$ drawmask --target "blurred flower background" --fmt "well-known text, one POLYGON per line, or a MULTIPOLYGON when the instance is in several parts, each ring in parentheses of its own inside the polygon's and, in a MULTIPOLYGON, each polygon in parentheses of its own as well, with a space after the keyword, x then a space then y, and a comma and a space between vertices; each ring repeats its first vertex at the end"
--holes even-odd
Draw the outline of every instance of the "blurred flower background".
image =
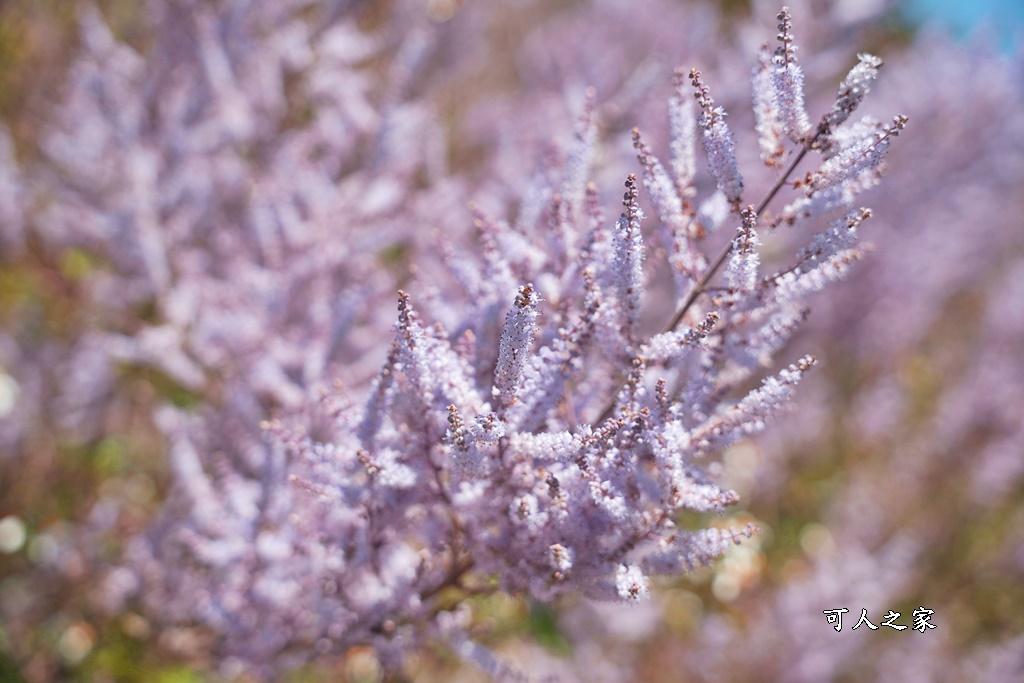
MULTIPOLYGON (((332 405, 372 379, 388 354, 396 290, 438 265, 419 255, 433 242, 470 245, 481 214, 528 225, 517 203, 544 172, 543 159, 563 155, 589 97, 599 126, 594 180, 610 206, 626 173, 639 171, 628 130, 639 125, 658 149, 674 66, 698 66, 730 113, 742 164, 757 166, 749 94, 750 70, 780 8, 767 2, 466 1, 209 0, 71 2, 11 0, 0 11, 0 242, 0 681, 218 681, 246 677, 205 628, 181 626, 192 614, 173 599, 192 584, 149 581, 189 543, 171 522, 174 509, 199 506, 212 523, 232 518, 226 501, 244 500, 259 512, 259 530, 220 527, 223 566, 257 569, 305 492, 290 481, 265 420, 300 420, 323 432, 317 397, 332 405), (189 468, 245 472, 245 483, 226 475, 204 500, 185 499, 170 482, 195 475, 189 468), (144 578, 121 571, 126 556, 144 578)), ((875 216, 862 230, 874 248, 851 278, 814 298, 808 321, 780 358, 813 353, 820 362, 798 390, 795 408, 756 439, 733 446, 722 456, 721 477, 743 497, 725 522, 761 528, 710 567, 654 585, 651 600, 636 606, 605 605, 567 596, 547 604, 481 590, 456 615, 465 631, 535 680, 851 681, 855 680, 1024 681, 1024 345, 1024 78, 1019 7, 1004 2, 973 33, 943 19, 955 3, 827 2, 791 1, 811 112, 823 111, 858 50, 882 56, 887 64, 867 108, 881 117, 906 111, 912 124, 889 158, 888 180, 865 197, 875 216), (877 626, 891 609, 907 624, 918 607, 932 609, 933 631, 853 628, 863 608, 877 626), (822 612, 847 607, 839 633, 822 612)), ((356 647, 267 675, 293 681, 487 680, 444 647, 422 649, 395 674, 382 652, 356 647)), ((308 658, 275 638, 279 623, 247 623, 251 649, 278 652, 282 665, 308 658)), ((809 239, 779 227, 766 242, 766 253, 790 253, 809 239)), ((320 563, 313 538, 305 559, 320 563)))

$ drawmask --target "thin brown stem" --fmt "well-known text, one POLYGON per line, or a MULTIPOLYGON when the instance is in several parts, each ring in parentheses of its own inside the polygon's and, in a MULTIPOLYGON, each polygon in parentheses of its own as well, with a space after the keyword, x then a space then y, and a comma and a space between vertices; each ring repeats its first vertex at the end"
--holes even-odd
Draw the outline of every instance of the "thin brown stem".
POLYGON ((420 595, 421 601, 425 602, 447 588, 457 586, 462 578, 471 570, 474 565, 474 559, 468 555, 460 559, 453 559, 453 565, 444 580, 439 584, 427 589, 420 595))
MULTIPOLYGON (((731 239, 706 272, 696 284, 682 306, 663 331, 670 332, 676 328, 696 301, 699 296, 705 292, 708 284, 727 259, 732 250, 733 243, 731 239)), ((813 141, 807 141, 790 164, 755 209, 755 213, 760 215, 787 181, 809 150, 813 141)))
MULTIPOLYGON (((681 307, 666 326, 663 332, 671 332, 677 327, 695 303, 699 296, 707 291, 708 284, 728 258, 732 251, 734 241, 730 240, 695 285, 681 307)), ((820 136, 820 132, 807 140, 791 162, 755 208, 755 214, 760 215, 787 182, 789 178, 820 136)), ((603 423, 611 414, 614 409, 615 399, 613 398, 598 417, 594 424, 603 423)))

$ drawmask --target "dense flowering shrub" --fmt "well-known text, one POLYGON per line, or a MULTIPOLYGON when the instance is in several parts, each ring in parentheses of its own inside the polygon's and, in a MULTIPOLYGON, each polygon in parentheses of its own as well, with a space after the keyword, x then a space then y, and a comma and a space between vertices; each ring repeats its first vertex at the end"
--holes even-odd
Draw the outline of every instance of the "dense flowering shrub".
MULTIPOLYGON (((781 14, 778 49, 764 52, 754 75, 754 122, 760 155, 775 177, 767 184, 740 173, 735 149, 750 141, 716 103, 719 81, 694 70, 675 73, 667 134, 633 132, 636 167, 601 160, 600 132, 630 127, 636 71, 590 95, 565 153, 542 156, 530 183, 494 201, 445 178, 441 134, 422 92, 438 82, 427 57, 446 37, 399 6, 374 32, 348 19, 343 2, 320 8, 301 3, 253 3, 243 9, 176 1, 152 5, 157 41, 136 51, 113 37, 98 16, 83 15, 84 50, 69 79, 64 114, 42 143, 49 163, 3 185, 17 210, 5 223, 5 250, 74 248, 94 261, 82 287, 86 314, 69 339, 38 346, 18 330, 4 331, 0 354, 20 393, 2 433, 5 455, 17 457, 47 419, 86 439, 98 437, 124 401, 119 374, 125 367, 156 370, 189 396, 175 406, 154 406, 153 420, 168 444, 174 484, 156 521, 128 542, 118 568, 105 573, 102 597, 115 605, 130 597, 162 631, 183 625, 202 635, 223 670, 269 677, 310 658, 371 644, 389 666, 432 637, 498 675, 511 673, 471 639, 452 597, 497 589, 546 601, 567 593, 634 603, 648 592, 649 577, 700 568, 751 531, 749 527, 681 528, 681 511, 719 512, 738 497, 718 484, 712 455, 764 427, 814 361, 805 357, 757 384, 807 314, 806 299, 861 258, 859 193, 877 183, 884 152, 906 121, 849 120, 880 68, 876 57, 862 55, 820 120, 808 116, 789 17, 781 14), (601 211, 612 184, 625 190, 617 221, 601 211), (469 199, 480 201, 469 237, 456 219, 469 199), (795 240, 795 259, 778 265, 777 244, 795 240)), ((869 297, 854 291, 833 308, 831 335, 868 354, 891 353, 889 334, 922 337, 944 301, 1006 243, 996 227, 982 246, 965 230, 958 256, 939 261, 910 228, 879 256, 888 267, 869 297), (902 325, 893 326, 886 291, 903 291, 902 325)), ((997 480, 1015 482, 1013 390, 996 381, 1014 376, 1011 294, 992 302, 977 365, 934 422, 951 442, 974 443, 977 411, 992 417, 981 454, 990 475, 974 474, 979 501, 997 480)), ((894 576, 913 565, 917 546, 885 541, 879 516, 865 513, 879 478, 856 479, 833 516, 847 563, 822 560, 815 576, 828 587, 840 576, 866 594, 878 575, 894 576)), ((835 673, 806 651, 777 675, 810 680, 835 673)), ((810 598, 794 585, 753 623, 771 623, 810 598)), ((887 483, 904 496, 927 480, 909 459, 887 483)), ((728 625, 708 624, 706 653, 739 649, 728 625)), ((768 638, 748 651, 754 673, 783 646, 768 638)), ((858 415, 866 431, 887 415, 866 398, 858 415)), ((669 84, 665 72, 638 88, 647 103, 669 84)), ((936 210, 927 195, 906 211, 902 225, 936 210)), ((923 181, 881 195, 892 205, 923 181)), ((728 666, 694 657, 696 672, 728 666)), ((832 663, 858 651, 844 641, 832 663)), ((995 151, 980 151, 979 174, 995 151)), ((1016 282, 1010 267, 997 283, 1016 282)))
POLYGON ((634 130, 642 180, 628 176, 619 219, 609 225, 601 213, 597 189, 587 184, 595 142, 595 109, 588 104, 563 163, 547 162, 519 211, 515 228, 478 211, 476 252, 444 248, 409 291, 420 292, 428 323, 412 294, 398 292, 398 318, 384 367, 369 387, 327 397, 320 438, 300 437, 288 419, 266 425, 278 442, 244 470, 222 454, 207 472, 201 454, 239 447, 221 412, 217 431, 194 427, 192 418, 163 413, 160 421, 172 437, 177 486, 158 524, 130 545, 129 562, 110 579, 127 593, 140 586, 151 615, 163 621, 199 622, 214 632, 221 657, 267 675, 298 660, 367 642, 396 658, 426 635, 442 635, 487 669, 498 666, 461 636, 456 620, 440 615, 433 599, 441 590, 492 577, 501 589, 547 600, 566 592, 631 602, 647 595, 649 574, 680 573, 706 564, 751 528, 685 530, 675 524, 679 510, 718 511, 735 502, 736 494, 718 487, 700 463, 705 457, 762 428, 814 362, 806 357, 737 399, 731 397, 764 367, 806 314, 800 300, 841 275, 860 254, 855 230, 869 212, 851 207, 861 191, 877 182, 883 155, 906 121, 898 116, 889 126, 868 117, 843 127, 876 76, 881 60, 865 54, 840 86, 834 105, 812 128, 803 109, 802 80, 785 9, 780 16, 780 48, 763 62, 754 85, 765 162, 782 165, 781 140, 795 145, 775 184, 757 205, 746 205, 731 130, 698 71, 678 72, 670 105, 670 164, 666 168, 634 130), (645 330, 644 212, 639 201, 641 183, 650 195, 679 304, 660 307, 670 320, 659 334, 645 330), (760 263, 758 226, 809 222, 839 213, 785 269, 765 272, 760 263), (822 155, 819 169, 799 179, 790 202, 771 213, 770 205, 807 155, 822 155), (703 148, 714 189, 703 201, 696 199, 697 139, 703 148), (715 258, 704 253, 704 241, 731 222, 737 232, 715 258), (721 267, 725 284, 709 286, 721 267))
MULTIPOLYGON (((430 50, 432 37, 415 26, 415 16, 396 5, 394 19, 373 35, 357 26, 354 9, 341 3, 261 2, 233 9, 208 2, 151 2, 149 43, 139 48, 116 38, 96 10, 81 9, 81 48, 69 70, 62 101, 38 142, 43 160, 18 172, 10 168, 11 203, 23 211, 4 225, 4 255, 42 261, 43 274, 66 272, 65 264, 79 264, 65 287, 72 292, 56 331, 31 308, 0 334, 1 364, 18 392, 8 418, 0 421, 1 453, 24 487, 34 469, 49 477, 62 449, 79 443, 88 458, 133 420, 152 423, 167 442, 175 478, 183 484, 169 494, 167 520, 181 538, 180 511, 187 509, 201 538, 216 535, 201 519, 232 524, 219 553, 207 548, 208 572, 201 584, 182 583, 165 573, 150 576, 137 542, 128 543, 126 562, 147 580, 148 604, 169 623, 183 618, 159 586, 203 610, 200 596, 220 581, 226 590, 247 579, 262 528, 287 523, 293 492, 278 449, 268 445, 259 422, 275 412, 295 412, 331 364, 361 357, 375 342, 377 308, 373 295, 389 278, 381 253, 407 237, 419 196, 430 194, 432 211, 449 203, 443 160, 430 142, 444 144, 424 103, 407 97, 411 81, 430 50), (210 491, 191 506, 195 481, 209 467, 236 475, 240 488, 222 498, 210 491), (256 504, 260 504, 264 517, 247 517, 256 504), (229 514, 206 510, 223 502, 229 514)), ((107 495, 73 536, 51 534, 62 550, 38 565, 36 580, 85 579, 91 599, 113 601, 128 588, 125 571, 114 571, 100 592, 97 581, 113 558, 97 540, 132 531, 130 494, 107 495)), ((46 606, 7 602, 12 608, 3 620, 15 625, 34 623, 46 606)), ((165 524, 158 518, 146 538, 170 561, 177 547, 161 540, 165 524)), ((170 562, 187 571, 191 556, 170 562)), ((145 451, 145 438, 129 446, 145 451)))
MULTIPOLYGON (((1020 310, 1022 235, 1018 227, 1024 137, 1020 56, 994 55, 984 43, 958 44, 943 36, 923 31, 908 49, 891 58, 870 102, 881 110, 910 105, 914 126, 891 161, 892 178, 870 194, 876 217, 866 226, 877 248, 847 281, 832 288, 791 345, 814 350, 821 362, 800 387, 800 407, 753 444, 742 444, 725 455, 725 477, 744 497, 738 506, 758 521, 764 533, 731 550, 712 570, 670 584, 644 617, 585 606, 560 616, 568 637, 592 647, 577 654, 574 670, 560 669, 563 678, 587 679, 593 656, 619 665, 608 680, 656 678, 663 672, 688 680, 866 680, 921 677, 945 681, 1014 681, 1024 676, 1024 644, 1018 612, 1024 569, 1021 530, 1022 484, 1020 389, 1022 368, 1020 310), (937 628, 925 634, 851 631, 863 607, 876 625, 890 608, 902 612, 902 624, 920 604, 935 610, 937 628), (841 634, 826 623, 822 608, 849 607, 841 634)), ((820 43, 837 39, 831 16, 807 12, 826 21, 800 25, 819 66, 833 51, 820 43)), ((776 230, 773 239, 804 239, 798 234, 776 230)))
POLYGON ((1013 681, 1024 675, 1024 643, 1019 636, 1022 623, 1011 606, 1020 600, 1024 565, 1020 527, 1024 467, 1019 446, 1024 427, 1019 398, 1024 362, 1020 299, 1024 242, 1015 222, 1023 198, 1013 188, 1024 178, 1021 59, 997 55, 981 44, 956 45, 943 36, 925 32, 872 96, 888 104, 912 96, 921 112, 914 111, 914 134, 904 139, 890 171, 909 182, 879 187, 872 203, 885 227, 876 233, 876 251, 850 279, 832 291, 831 305, 817 310, 801 334, 831 341, 822 354, 822 371, 800 388, 809 411, 795 411, 764 440, 764 460, 757 473, 758 517, 791 527, 799 519, 804 533, 784 572, 765 577, 730 607, 744 618, 709 614, 692 637, 676 647, 671 665, 693 680, 754 679, 809 681, 850 677, 923 676, 936 681, 1013 681), (922 603, 944 617, 940 627, 919 638, 846 639, 862 607, 874 618, 902 604, 905 614, 922 603), (810 604, 849 606, 852 618, 839 634, 821 629, 821 615, 810 616, 810 604), (792 502, 816 488, 803 505, 792 502))

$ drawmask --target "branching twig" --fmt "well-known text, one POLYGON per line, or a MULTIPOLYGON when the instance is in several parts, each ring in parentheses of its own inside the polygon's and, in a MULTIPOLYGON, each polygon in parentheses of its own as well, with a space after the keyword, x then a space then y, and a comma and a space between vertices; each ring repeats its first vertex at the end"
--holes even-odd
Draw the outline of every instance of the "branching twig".
MULTIPOLYGON (((730 240, 697 283, 681 307, 666 326, 663 332, 670 332, 676 329, 701 294, 706 293, 708 284, 730 255, 733 247, 733 241, 730 240)), ((755 214, 760 215, 786 183, 797 167, 811 149, 822 133, 820 126, 818 133, 807 140, 791 162, 755 208, 755 214)), ((612 414, 616 399, 612 398, 593 424, 601 424, 612 414)))

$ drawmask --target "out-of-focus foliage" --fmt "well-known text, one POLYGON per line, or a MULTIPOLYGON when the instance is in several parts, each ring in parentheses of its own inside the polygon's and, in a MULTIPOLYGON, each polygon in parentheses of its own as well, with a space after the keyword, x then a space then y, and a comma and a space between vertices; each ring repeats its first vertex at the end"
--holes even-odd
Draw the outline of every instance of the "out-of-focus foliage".
MULTIPOLYGON (((856 680, 913 671, 948 680, 1018 680, 1024 652, 1018 613, 1024 558, 1021 479, 1022 245, 1015 224, 1023 162, 1020 64, 924 35, 906 43, 881 28, 882 5, 791 4, 797 54, 762 55, 752 119, 745 88, 761 42, 771 42, 776 7, 726 8, 657 1, 639 11, 614 2, 175 2, 9 3, 0 15, 2 110, 12 132, 0 175, 0 654, 11 675, 30 680, 217 680, 239 676, 317 680, 475 677, 466 660, 494 676, 600 680, 856 680), (827 112, 856 51, 884 55, 880 92, 864 105, 883 118, 905 109, 913 118, 886 184, 864 196, 875 213, 807 228, 781 225, 848 204, 878 178, 873 154, 900 129, 871 122, 815 133, 800 114, 827 112), (800 389, 799 410, 756 445, 736 438, 757 431, 807 363, 756 386, 773 356, 808 315, 802 297, 859 260, 862 275, 820 297, 793 348, 824 360, 800 389), (580 600, 577 593, 633 600, 647 591, 646 573, 692 569, 733 544, 715 528, 755 522, 763 532, 687 578, 654 583, 650 601, 625 607, 580 600), (741 203, 763 197, 801 146, 815 146, 832 159, 756 217, 741 203), (887 608, 909 614, 919 605, 934 608, 939 629, 926 633, 849 632, 863 606, 877 625, 887 608), (694 176, 688 130, 702 137, 713 167, 694 176), (688 122, 689 66, 710 89, 688 122), (621 220, 601 216, 632 172, 621 220), (842 633, 827 625, 822 609, 849 607, 842 633), (735 501, 743 498, 723 525, 701 513, 735 501), (716 280, 713 258, 740 227, 716 280), (668 329, 656 335, 690 293, 698 297, 668 329), (874 254, 852 245, 855 232, 876 243, 874 254), (703 457, 731 443, 719 465, 703 457), (662 535, 661 555, 640 543, 662 535)), ((876 68, 868 56, 845 84, 855 87, 876 68)))

